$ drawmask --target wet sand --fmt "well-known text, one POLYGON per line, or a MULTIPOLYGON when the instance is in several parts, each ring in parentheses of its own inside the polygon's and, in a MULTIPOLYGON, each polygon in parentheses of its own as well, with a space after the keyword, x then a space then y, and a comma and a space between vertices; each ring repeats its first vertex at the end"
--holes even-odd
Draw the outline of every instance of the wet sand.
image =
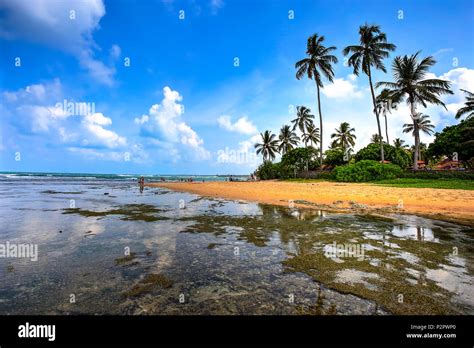
POLYGON ((474 225, 474 191, 463 190, 417 188, 404 188, 386 187, 368 184, 324 182, 303 183, 276 181, 263 181, 259 182, 177 182, 151 183, 146 185, 167 188, 174 190, 190 192, 204 196, 246 200, 264 203, 288 206, 293 201, 296 206, 312 206, 329 210, 362 210, 377 213, 398 212, 423 216, 460 223, 474 225))

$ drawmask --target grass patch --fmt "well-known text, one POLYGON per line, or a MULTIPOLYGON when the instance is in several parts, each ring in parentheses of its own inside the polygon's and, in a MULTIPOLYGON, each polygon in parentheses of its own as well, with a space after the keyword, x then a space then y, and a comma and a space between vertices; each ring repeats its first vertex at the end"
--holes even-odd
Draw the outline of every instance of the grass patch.
POLYGON ((127 297, 137 297, 143 294, 151 292, 155 289, 162 288, 166 289, 172 287, 173 281, 164 275, 160 274, 148 274, 144 279, 134 286, 128 291, 123 294, 127 297))
POLYGON ((136 257, 136 253, 133 252, 128 255, 120 258, 115 259, 116 266, 117 265, 125 265, 130 264, 130 262, 134 261, 135 257, 136 257))
POLYGON ((474 190, 474 180, 448 179, 441 178, 439 179, 425 179, 403 178, 399 178, 397 179, 383 180, 374 182, 374 184, 383 186, 392 187, 420 188, 447 189, 474 190))
MULTIPOLYGON (((372 184, 389 187, 414 188, 422 188, 445 189, 474 190, 474 180, 467 180, 451 178, 426 179, 406 178, 398 178, 396 179, 390 179, 371 182, 369 183, 372 184)), ((291 179, 280 180, 285 182, 308 183, 335 182, 334 180, 320 179, 314 179, 295 178, 291 179)))
POLYGON ((145 204, 128 204, 106 211, 95 211, 77 208, 64 209, 63 214, 78 214, 85 217, 103 217, 109 215, 122 215, 121 220, 128 221, 132 220, 139 221, 137 220, 149 222, 169 219, 166 217, 153 215, 155 214, 164 212, 164 210, 154 207, 156 206, 145 204))
POLYGON ((85 192, 83 191, 63 191, 63 192, 51 190, 44 190, 46 191, 42 191, 39 193, 48 194, 81 194, 85 192))

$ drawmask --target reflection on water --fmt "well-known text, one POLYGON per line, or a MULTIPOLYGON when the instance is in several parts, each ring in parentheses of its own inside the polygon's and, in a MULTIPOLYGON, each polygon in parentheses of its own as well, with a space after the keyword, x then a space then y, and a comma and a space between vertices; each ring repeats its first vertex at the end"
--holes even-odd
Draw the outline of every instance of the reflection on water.
POLYGON ((386 218, 340 214, 207 198, 155 188, 142 188, 126 182, 57 180, 37 182, 17 179, 13 182, 0 181, 0 242, 37 244, 39 255, 37 263, 25 258, 0 258, 0 314, 310 314, 474 314, 473 267, 473 228, 411 216, 393 216, 386 218))

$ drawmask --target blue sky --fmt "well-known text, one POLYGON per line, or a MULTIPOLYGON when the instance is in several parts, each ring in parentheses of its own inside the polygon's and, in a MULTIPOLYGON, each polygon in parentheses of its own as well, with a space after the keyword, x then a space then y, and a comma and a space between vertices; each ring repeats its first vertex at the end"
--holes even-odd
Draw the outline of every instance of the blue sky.
MULTIPOLYGON (((390 64, 392 57, 422 51, 421 56, 434 55, 437 63, 430 72, 435 76, 451 80, 455 94, 444 99, 449 109, 430 107, 422 111, 430 115, 437 130, 457 122, 453 115, 463 102, 461 88, 474 91, 474 6, 472 1, 301 1, 191 0, 141 1, 119 0, 115 1, 3 0, 0 4, 0 112, 1 118, 0 171, 34 171, 185 174, 250 173, 259 163, 252 149, 259 133, 267 129, 277 133, 282 125, 290 122, 296 105, 305 105, 316 111, 314 81, 295 79, 294 63, 304 57, 306 38, 315 32, 326 37, 326 44, 337 46, 336 81, 322 90, 325 148, 333 129, 345 120, 355 127, 357 136, 356 149, 365 146, 376 131, 366 76, 353 77, 351 68, 344 66, 343 47, 358 43, 358 26, 366 22, 379 24, 397 49, 387 61, 388 73, 375 72, 375 81, 391 80, 390 64), (90 114, 71 113, 59 106, 65 102, 89 104, 95 109, 90 114)), ((407 109, 403 106, 388 116, 390 142, 397 136, 413 144, 411 137, 401 132, 402 125, 410 120, 407 109)), ((430 142, 432 137, 423 136, 421 141, 430 142)))

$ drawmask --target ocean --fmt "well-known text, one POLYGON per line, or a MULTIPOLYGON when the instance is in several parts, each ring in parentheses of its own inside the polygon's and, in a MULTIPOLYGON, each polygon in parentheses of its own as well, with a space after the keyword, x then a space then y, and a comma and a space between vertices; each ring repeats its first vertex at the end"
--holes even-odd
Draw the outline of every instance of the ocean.
POLYGON ((29 172, 0 172, 0 180, 11 179, 20 179, 41 180, 50 178, 49 180, 55 179, 64 180, 68 179, 76 181, 99 180, 125 180, 134 181, 143 176, 147 182, 160 182, 162 178, 168 181, 178 181, 192 178, 195 181, 224 181, 230 177, 240 180, 247 180, 248 176, 246 175, 181 175, 166 175, 156 174, 152 175, 148 174, 101 174, 79 173, 29 172))
MULTIPOLYGON (((474 314, 474 276, 473 227, 407 215, 381 217, 276 206, 252 202, 206 197, 154 187, 139 188, 133 175, 2 173, 0 179, 0 314, 106 314, 159 315, 256 314, 313 315, 474 314)), ((207 176, 203 180, 218 180, 220 177, 207 176)), ((160 176, 149 176, 150 181, 160 176)))

